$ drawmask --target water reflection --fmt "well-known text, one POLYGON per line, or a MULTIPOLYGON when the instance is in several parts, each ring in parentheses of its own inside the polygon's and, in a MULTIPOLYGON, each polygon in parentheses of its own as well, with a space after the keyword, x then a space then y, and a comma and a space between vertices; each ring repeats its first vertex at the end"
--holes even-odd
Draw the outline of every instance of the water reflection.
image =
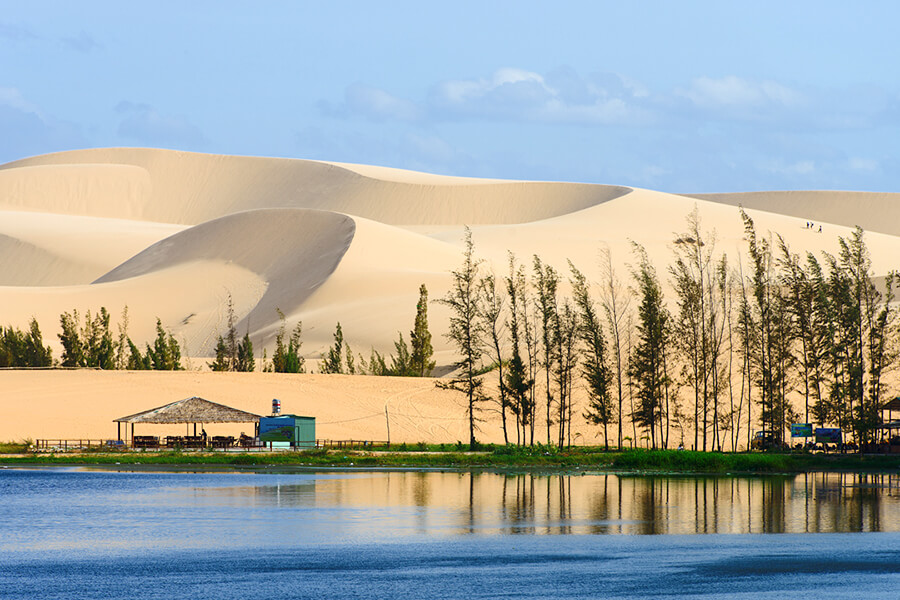
POLYGON ((808 536, 804 532, 899 531, 898 475, 813 474, 786 478, 618 477, 614 475, 559 476, 438 473, 123 473, 100 470, 0 470, 0 598, 241 598, 245 597, 362 598, 596 598, 653 597, 778 598, 804 595, 825 598, 895 598, 900 562, 900 534, 808 536), (796 532, 800 535, 619 535, 683 533, 758 533, 796 532))
POLYGON ((229 487, 196 488, 191 491, 205 502, 289 508, 376 510, 380 526, 387 523, 420 533, 595 534, 795 533, 900 531, 900 474, 813 473, 789 477, 633 477, 610 474, 570 475, 406 472, 361 474, 299 481, 229 487))

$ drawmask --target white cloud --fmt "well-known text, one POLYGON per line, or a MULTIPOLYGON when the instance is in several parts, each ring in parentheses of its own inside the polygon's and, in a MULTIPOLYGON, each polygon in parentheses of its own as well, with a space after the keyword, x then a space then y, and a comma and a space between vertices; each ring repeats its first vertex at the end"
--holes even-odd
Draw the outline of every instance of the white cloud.
POLYGON ((350 110, 357 112, 375 120, 385 120, 416 121, 420 116, 420 111, 416 104, 408 100, 400 98, 380 89, 360 84, 356 84, 349 87, 345 93, 347 106, 350 110))
POLYGON ((376 122, 389 121, 413 122, 422 118, 421 108, 414 102, 394 95, 382 89, 359 83, 355 83, 346 88, 344 94, 344 103, 332 103, 325 101, 321 101, 317 104, 321 112, 327 116, 338 118, 345 118, 357 116, 376 122))
POLYGON ((437 119, 492 119, 509 121, 594 124, 636 124, 650 119, 651 110, 635 100, 646 95, 646 91, 640 86, 614 75, 598 76, 587 82, 571 69, 565 68, 556 71, 545 77, 537 73, 515 68, 503 68, 496 71, 488 78, 444 81, 435 85, 428 97, 429 112, 437 119))
POLYGON ((796 162, 773 161, 764 166, 764 170, 775 174, 789 176, 809 176, 815 174, 817 170, 816 163, 812 160, 801 160, 796 162))
POLYGON ((748 108, 781 107, 794 108, 803 104, 803 95, 792 89, 773 81, 758 82, 733 76, 716 79, 705 77, 694 79, 689 88, 676 90, 676 95, 686 98, 699 107, 708 109, 729 108, 748 108))
POLYGON ((852 171, 871 172, 869 173, 879 171, 880 165, 877 160, 857 157, 853 157, 848 160, 848 166, 852 171))
POLYGON ((445 106, 462 106, 467 103, 476 102, 494 93, 506 85, 508 90, 516 88, 523 90, 530 90, 529 95, 538 90, 543 90, 548 95, 554 95, 547 87, 539 74, 519 69, 509 68, 500 68, 489 78, 485 78, 466 80, 450 80, 442 82, 436 85, 432 96, 435 101, 445 106))
POLYGON ((420 97, 401 98, 380 88, 356 85, 345 89, 345 101, 337 106, 324 105, 326 114, 349 121, 338 127, 362 127, 370 139, 351 142, 331 156, 353 155, 362 162, 385 162, 377 157, 388 156, 392 165, 413 168, 422 165, 426 170, 506 177, 525 171, 527 178, 564 177, 571 180, 599 180, 681 191, 733 191, 751 189, 785 189, 884 188, 891 179, 892 149, 884 150, 884 141, 900 119, 900 102, 895 93, 871 86, 824 88, 738 76, 700 77, 666 89, 651 89, 623 75, 603 72, 584 75, 567 66, 541 73, 521 68, 501 68, 478 77, 449 79, 432 84, 420 97), (562 154, 570 157, 568 164, 581 164, 564 172, 554 165, 562 154), (348 122, 355 118, 370 121, 365 124, 348 122))
POLYGON ((319 109, 327 116, 337 118, 361 117, 371 121, 394 121, 416 123, 470 120, 485 120, 513 122, 634 125, 652 120, 652 108, 640 99, 648 97, 646 89, 636 82, 611 74, 594 75, 587 81, 569 68, 559 69, 545 77, 538 73, 516 68, 501 68, 485 78, 448 80, 433 85, 424 101, 417 102, 396 96, 383 89, 361 84, 347 86, 342 103, 319 102, 319 109))
POLYGON ((26 100, 19 90, 15 88, 0 87, 0 104, 22 112, 33 114, 39 117, 41 116, 39 108, 34 104, 26 100))

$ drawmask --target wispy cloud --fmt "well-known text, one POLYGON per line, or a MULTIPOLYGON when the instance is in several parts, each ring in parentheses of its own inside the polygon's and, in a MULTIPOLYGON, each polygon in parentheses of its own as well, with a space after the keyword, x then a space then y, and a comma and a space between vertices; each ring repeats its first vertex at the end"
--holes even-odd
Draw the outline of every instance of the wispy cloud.
POLYGON ((0 105, 4 105, 10 108, 26 113, 31 113, 41 118, 41 113, 38 106, 27 100, 17 88, 5 87, 0 87, 0 105))
POLYGON ((878 160, 869 158, 855 157, 850 157, 847 162, 848 168, 853 171, 868 173, 874 173, 879 171, 881 166, 878 160))
POLYGON ((470 176, 489 176, 491 166, 482 161, 476 160, 469 154, 457 148, 436 134, 419 131, 408 131, 392 135, 382 135, 351 130, 337 130, 315 126, 305 128, 296 135, 295 142, 301 157, 324 160, 386 166, 444 174, 464 174, 470 176))
POLYGON ((793 89, 773 81, 754 81, 733 76, 720 78, 701 77, 693 80, 687 89, 676 89, 675 95, 686 98, 698 107, 715 110, 724 109, 770 109, 774 107, 794 109, 802 107, 804 103, 804 95, 793 89))
POLYGON ((102 48, 101 44, 96 41, 93 37, 83 30, 76 35, 63 37, 61 40, 67 47, 78 52, 85 53, 89 53, 96 49, 102 48))
POLYGON ((422 116, 421 108, 412 101, 393 95, 386 91, 375 87, 358 83, 350 85, 346 89, 343 103, 331 103, 324 101, 319 103, 320 110, 326 115, 340 118, 352 116, 360 116, 375 121, 404 121, 411 122, 420 120, 422 116))
POLYGON ((428 95, 429 110, 435 117, 454 119, 464 118, 597 125, 635 125, 651 120, 652 114, 644 104, 645 90, 613 74, 602 74, 583 79, 571 69, 563 69, 544 75, 520 69, 507 68, 497 70, 490 78, 446 81, 436 84, 428 95))
POLYGON ((3 39, 13 41, 28 41, 38 39, 38 36, 28 28, 23 26, 9 23, 4 23, 0 22, 0 39, 3 39))
POLYGON ((735 127, 760 126, 783 131, 818 131, 868 128, 887 122, 900 122, 900 99, 878 88, 822 89, 791 85, 772 80, 757 80, 732 75, 721 77, 699 77, 673 89, 653 91, 637 80, 615 73, 594 73, 584 77, 567 66, 544 74, 517 68, 502 68, 485 77, 445 80, 427 86, 419 99, 401 97, 381 88, 357 83, 345 88, 343 102, 319 102, 322 115, 342 119, 364 119, 377 122, 402 122, 429 125, 454 122, 473 122, 571 124, 589 127, 670 128, 704 127, 713 122, 735 127))
POLYGON ((624 74, 601 72, 584 75, 567 66, 544 73, 518 68, 500 68, 485 76, 449 79, 424 85, 419 93, 402 96, 372 85, 355 84, 346 88, 341 103, 320 103, 323 131, 341 130, 348 142, 339 150, 332 139, 314 150, 326 149, 331 157, 352 156, 352 160, 385 164, 385 156, 391 165, 441 172, 501 177, 552 178, 632 184, 674 191, 827 188, 873 189, 887 182, 891 157, 868 153, 859 136, 879 135, 900 123, 900 96, 876 86, 854 86, 835 89, 734 75, 698 77, 666 89, 655 89, 624 74), (542 149, 513 140, 541 139, 542 149))
POLYGON ((319 107, 325 116, 340 118, 364 118, 377 121, 438 122, 469 120, 590 124, 638 124, 652 119, 652 113, 643 103, 648 94, 642 86, 615 75, 603 74, 584 79, 570 69, 561 69, 546 76, 522 69, 503 68, 484 78, 447 80, 431 85, 423 100, 417 101, 398 97, 380 88, 359 84, 348 86, 342 103, 320 102, 319 107))
POLYGON ((0 87, 0 157, 0 162, 5 162, 37 154, 82 147, 87 143, 78 128, 73 125, 48 116, 39 106, 29 100, 16 88, 0 87))
POLYGON ((124 116, 118 127, 118 134, 123 138, 150 145, 179 145, 197 149, 204 147, 207 141, 201 130, 185 117, 160 114, 154 107, 144 103, 136 103, 129 101, 121 101, 116 107, 116 111, 124 116))

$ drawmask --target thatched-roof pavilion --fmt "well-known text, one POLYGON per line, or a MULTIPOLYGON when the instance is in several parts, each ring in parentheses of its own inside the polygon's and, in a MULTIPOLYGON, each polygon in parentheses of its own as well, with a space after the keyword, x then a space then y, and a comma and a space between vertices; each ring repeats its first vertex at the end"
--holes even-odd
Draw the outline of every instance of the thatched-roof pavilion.
POLYGON ((882 433, 882 438, 888 437, 895 438, 898 430, 900 430, 900 421, 894 419, 893 414, 896 411, 900 411, 900 397, 895 397, 884 403, 880 408, 880 424, 878 428, 882 433), (885 412, 887 412, 887 418, 885 418, 885 412))
POLYGON ((883 404, 880 410, 885 411, 883 410, 894 411, 900 411, 900 397, 895 397, 883 404))
MULTIPOLYGON (((134 425, 138 423, 159 424, 193 424, 196 433, 196 424, 217 423, 258 423, 260 416, 220 404, 198 397, 191 397, 165 405, 113 420, 120 427, 122 423, 131 424, 132 440, 134 436, 134 425)), ((121 431, 118 438, 121 439, 121 431)))

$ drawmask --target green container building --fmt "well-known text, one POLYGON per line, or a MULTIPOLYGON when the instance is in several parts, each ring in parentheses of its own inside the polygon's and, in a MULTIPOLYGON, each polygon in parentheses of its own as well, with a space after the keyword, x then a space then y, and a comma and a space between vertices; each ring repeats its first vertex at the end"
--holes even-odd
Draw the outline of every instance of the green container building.
POLYGON ((280 446, 287 443, 293 448, 316 448, 315 417, 311 417, 292 415, 280 415, 269 417, 261 417, 259 421, 260 441, 265 444, 276 443, 280 446))

